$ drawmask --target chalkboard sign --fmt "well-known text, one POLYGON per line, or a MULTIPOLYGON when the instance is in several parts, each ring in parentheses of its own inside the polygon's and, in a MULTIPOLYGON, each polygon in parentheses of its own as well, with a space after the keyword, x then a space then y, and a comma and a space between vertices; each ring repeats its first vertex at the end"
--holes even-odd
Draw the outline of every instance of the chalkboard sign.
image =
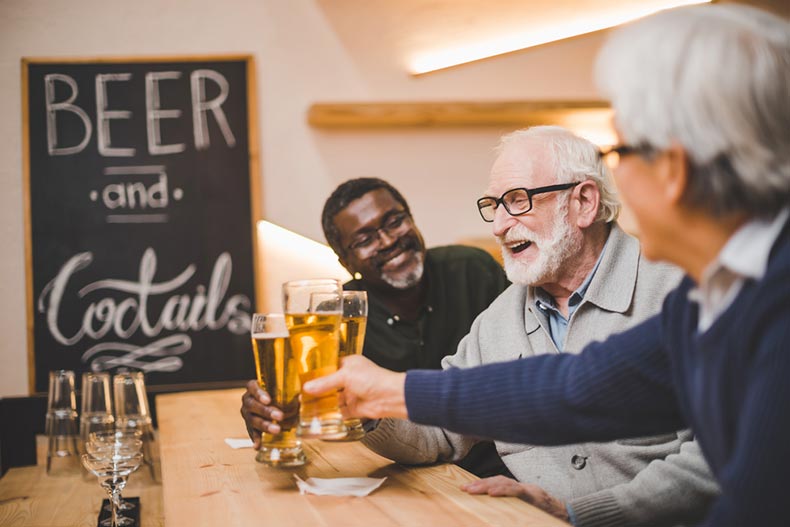
POLYGON ((231 57, 52 60, 22 59, 29 338, 31 391, 46 392, 49 370, 114 371, 122 367, 145 371, 148 386, 203 384, 247 379, 255 376, 249 337, 249 320, 255 304, 253 219, 258 216, 254 183, 257 173, 254 109, 254 70, 251 57, 231 57))

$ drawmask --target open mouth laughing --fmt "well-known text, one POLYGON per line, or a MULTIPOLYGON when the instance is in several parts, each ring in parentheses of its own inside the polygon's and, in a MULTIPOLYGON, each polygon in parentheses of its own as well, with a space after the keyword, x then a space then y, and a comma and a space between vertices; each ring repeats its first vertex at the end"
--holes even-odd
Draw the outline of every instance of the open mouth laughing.
POLYGON ((505 244, 505 247, 513 254, 517 254, 522 252, 528 248, 533 243, 530 241, 520 241, 516 242, 510 242, 505 244))

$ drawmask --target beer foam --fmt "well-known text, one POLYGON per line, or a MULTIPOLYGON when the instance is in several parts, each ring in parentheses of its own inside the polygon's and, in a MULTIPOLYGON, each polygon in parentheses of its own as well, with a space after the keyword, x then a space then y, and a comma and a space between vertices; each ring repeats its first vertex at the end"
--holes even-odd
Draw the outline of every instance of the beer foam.
POLYGON ((254 339, 267 339, 284 338, 288 338, 289 334, 287 332, 283 333, 252 333, 251 336, 254 339))

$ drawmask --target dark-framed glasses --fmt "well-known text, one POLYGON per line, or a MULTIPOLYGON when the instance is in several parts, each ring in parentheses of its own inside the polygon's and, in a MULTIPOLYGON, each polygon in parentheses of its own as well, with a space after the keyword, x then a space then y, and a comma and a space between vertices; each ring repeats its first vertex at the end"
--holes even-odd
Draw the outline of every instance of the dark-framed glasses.
POLYGON ((410 214, 405 211, 399 211, 386 217, 378 228, 374 228, 358 233, 347 247, 348 250, 356 252, 359 257, 364 258, 370 255, 380 247, 380 233, 384 232, 388 237, 393 238, 399 237, 409 230, 413 226, 410 214))
POLYGON ((641 155, 645 155, 650 153, 654 150, 652 147, 645 145, 637 145, 619 144, 613 146, 608 149, 601 150, 598 152, 599 158, 601 158, 611 170, 616 169, 619 165, 621 159, 625 156, 636 154, 641 155))
POLYGON ((477 204, 480 215, 485 222, 493 222, 496 214, 496 209, 500 204, 503 205, 508 214, 512 216, 519 216, 527 213, 531 211, 533 206, 533 196, 540 194, 558 191, 566 190, 574 187, 582 182, 574 182, 572 183, 560 184, 534 188, 518 188, 512 189, 506 192, 499 198, 491 197, 483 197, 477 200, 477 204))

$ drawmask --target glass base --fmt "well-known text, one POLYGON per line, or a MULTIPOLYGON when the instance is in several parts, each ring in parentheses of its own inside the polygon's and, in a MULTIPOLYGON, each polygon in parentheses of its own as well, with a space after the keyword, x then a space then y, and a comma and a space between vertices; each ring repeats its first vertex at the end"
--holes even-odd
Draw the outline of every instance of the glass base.
POLYGON ((345 436, 337 438, 321 438, 325 441, 336 442, 349 442, 361 440, 366 434, 361 422, 357 419, 344 422, 347 432, 345 436))
POLYGON ((317 417, 313 417, 310 421, 300 421, 297 430, 297 436, 304 438, 333 439, 341 439, 347 436, 347 430, 341 419, 321 419, 317 417))
POLYGON ((255 458, 256 461, 270 466, 279 467, 288 467, 301 466, 306 463, 306 457, 301 446, 286 448, 279 448, 265 445, 262 445, 255 458))

